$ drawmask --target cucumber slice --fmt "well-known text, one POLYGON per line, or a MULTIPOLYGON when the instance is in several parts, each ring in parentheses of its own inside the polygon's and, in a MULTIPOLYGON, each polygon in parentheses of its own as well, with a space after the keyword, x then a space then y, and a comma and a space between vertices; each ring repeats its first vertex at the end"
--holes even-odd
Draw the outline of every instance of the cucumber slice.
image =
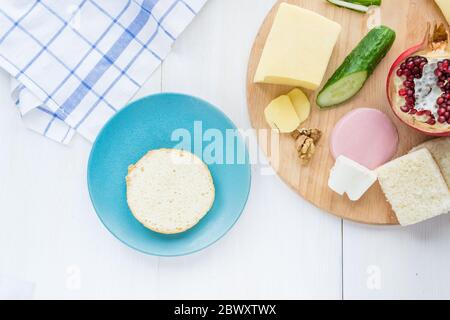
POLYGON ((327 0, 328 2, 333 4, 337 6, 347 8, 356 11, 366 13, 368 12, 370 6, 380 6, 381 4, 381 0, 327 0))
POLYGON ((366 6, 381 6, 382 0, 343 0, 347 2, 363 5, 366 6))
POLYGON ((327 0, 328 2, 340 7, 348 8, 349 9, 360 12, 367 13, 369 9, 369 7, 367 6, 352 3, 341 0, 327 0))
POLYGON ((335 106, 344 102, 351 98, 358 93, 377 66, 386 55, 394 43, 396 36, 395 32, 390 28, 383 26, 379 26, 370 31, 344 61, 340 67, 335 72, 322 89, 319 94, 316 101, 320 108, 326 108, 335 106))

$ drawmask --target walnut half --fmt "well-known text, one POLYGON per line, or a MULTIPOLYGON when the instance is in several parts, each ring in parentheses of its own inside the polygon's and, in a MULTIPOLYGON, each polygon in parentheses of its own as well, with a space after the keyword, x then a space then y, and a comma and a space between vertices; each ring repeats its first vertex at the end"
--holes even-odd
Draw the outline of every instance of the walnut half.
POLYGON ((312 158, 316 150, 316 145, 322 137, 322 132, 318 129, 301 129, 293 132, 292 136, 296 141, 296 147, 299 157, 303 164, 308 164, 312 158))

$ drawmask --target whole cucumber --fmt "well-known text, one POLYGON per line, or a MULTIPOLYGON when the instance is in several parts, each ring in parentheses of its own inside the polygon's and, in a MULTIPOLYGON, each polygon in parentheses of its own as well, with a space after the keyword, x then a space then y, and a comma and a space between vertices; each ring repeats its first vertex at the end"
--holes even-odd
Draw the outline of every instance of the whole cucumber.
POLYGON ((344 102, 358 93, 366 81, 389 51, 395 41, 396 35, 393 30, 385 26, 380 26, 371 30, 348 56, 328 81, 320 92, 317 98, 317 104, 322 108, 326 108, 334 106, 344 102))

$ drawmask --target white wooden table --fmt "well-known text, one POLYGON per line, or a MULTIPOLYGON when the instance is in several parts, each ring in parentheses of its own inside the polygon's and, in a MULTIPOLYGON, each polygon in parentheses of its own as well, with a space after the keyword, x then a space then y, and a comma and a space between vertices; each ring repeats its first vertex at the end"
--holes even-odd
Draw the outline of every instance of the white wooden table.
MULTIPOLYGON (((219 299, 319 299, 450 298, 450 217, 444 217, 410 228, 365 226, 343 221, 318 210, 297 196, 275 176, 261 175, 260 165, 253 168, 252 192, 242 218, 230 233, 218 243, 204 251, 191 256, 176 258, 160 258, 142 255, 121 244, 101 225, 90 203, 86 185, 86 166, 91 145, 78 136, 69 147, 61 146, 25 129, 9 95, 9 83, 5 74, 0 75, 0 275, 35 283, 34 299, 52 298, 75 299, 82 298, 219 299)), ((253 40, 263 19, 275 1, 271 0, 210 0, 202 12, 178 41, 169 57, 141 91, 139 97, 158 92, 183 92, 201 97, 220 107, 241 128, 249 128, 245 94, 245 81, 247 61, 253 40)))

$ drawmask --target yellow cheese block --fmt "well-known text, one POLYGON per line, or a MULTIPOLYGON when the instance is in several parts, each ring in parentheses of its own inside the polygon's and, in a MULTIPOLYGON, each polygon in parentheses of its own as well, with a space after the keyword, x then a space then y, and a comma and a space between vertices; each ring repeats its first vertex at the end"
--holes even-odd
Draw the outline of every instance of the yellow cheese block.
POLYGON ((299 89, 293 89, 292 91, 288 93, 288 95, 300 121, 300 124, 307 120, 309 118, 311 110, 311 105, 309 100, 305 94, 304 93, 304 92, 299 89))
POLYGON ((440 8, 446 18, 449 24, 450 22, 450 0, 435 0, 435 1, 440 8))
POLYGON ((286 95, 282 95, 271 102, 264 112, 266 120, 270 126, 274 129, 278 129, 280 133, 290 133, 297 129, 300 124, 300 120, 295 110, 290 98, 286 95))
POLYGON ((327 68, 333 49, 337 41, 341 29, 340 25, 314 12, 286 3, 282 3, 279 8, 264 48, 254 80, 257 83, 266 83, 283 85, 298 86, 311 90, 315 90, 320 86, 327 68))

